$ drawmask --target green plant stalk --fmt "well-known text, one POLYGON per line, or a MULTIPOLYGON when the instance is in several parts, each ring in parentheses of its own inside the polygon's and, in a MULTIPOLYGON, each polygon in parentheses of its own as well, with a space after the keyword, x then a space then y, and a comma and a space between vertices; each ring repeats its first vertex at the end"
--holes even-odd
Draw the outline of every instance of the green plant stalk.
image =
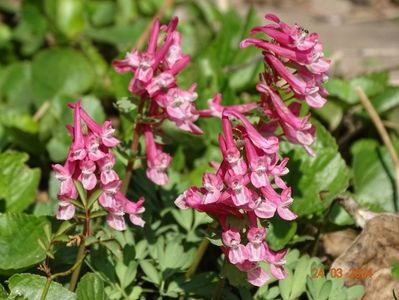
POLYGON ((216 300, 220 300, 222 295, 225 282, 225 277, 223 274, 223 270, 226 265, 228 261, 228 259, 226 255, 223 262, 221 276, 218 282, 215 287, 212 299, 216 300))
MULTIPOLYGON (((121 191, 125 196, 128 189, 129 184, 131 179, 135 161, 137 157, 136 153, 138 149, 140 137, 140 122, 136 121, 136 122, 133 134, 133 138, 131 146, 131 151, 134 156, 133 158, 129 159, 125 170, 125 174, 121 187, 121 191)), ((141 119, 144 107, 145 102, 145 98, 143 97, 142 97, 139 104, 137 118, 141 119)))
POLYGON ((53 279, 52 280, 52 276, 50 276, 49 278, 48 276, 46 283, 42 292, 40 300, 45 300, 47 296, 49 288, 53 279))
POLYGON ((47 278, 47 280, 41 296, 40 300, 45 300, 47 296, 50 286, 52 281, 58 277, 61 277, 66 276, 70 274, 80 267, 85 257, 85 255, 83 255, 71 268, 66 271, 54 274, 47 278))
POLYGON ((208 239, 205 237, 204 237, 201 242, 198 248, 195 256, 190 267, 186 273, 186 278, 189 279, 191 278, 196 271, 202 259, 203 255, 204 255, 209 244, 209 239, 208 239))
MULTIPOLYGON (((73 292, 75 289, 79 277, 81 266, 81 262, 73 271, 70 282, 69 289, 69 290, 73 292)), ((82 261, 84 261, 83 260, 85 256, 85 238, 83 238, 80 243, 77 256, 77 262, 82 261)))

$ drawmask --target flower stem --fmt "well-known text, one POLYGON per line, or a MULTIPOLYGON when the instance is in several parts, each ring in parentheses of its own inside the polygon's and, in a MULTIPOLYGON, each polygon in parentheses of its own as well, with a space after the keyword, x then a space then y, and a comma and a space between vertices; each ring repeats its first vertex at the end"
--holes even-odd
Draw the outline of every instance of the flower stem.
POLYGON ((54 274, 48 277, 44 288, 41 295, 40 300, 45 300, 47 296, 50 286, 52 281, 58 277, 61 277, 66 276, 70 274, 80 267, 85 257, 84 253, 83 256, 78 260, 76 262, 71 268, 66 271, 54 274))
MULTIPOLYGON (((133 140, 131 146, 131 150, 133 157, 134 158, 129 159, 125 170, 125 175, 123 181, 122 180, 121 192, 126 195, 127 190, 131 179, 137 152, 141 133, 140 132, 140 123, 141 122, 137 121, 136 122, 133 134, 133 140)), ((141 118, 141 116, 143 112, 145 102, 145 98, 143 97, 142 97, 139 104, 137 118, 141 118)))
POLYGON ((186 273, 186 275, 185 275, 187 279, 190 279, 196 271, 200 262, 201 262, 202 258, 204 255, 209 244, 209 240, 205 237, 204 237, 201 242, 198 248, 195 256, 190 267, 186 273))
POLYGON ((49 288, 53 279, 52 276, 50 277, 48 277, 46 283, 42 292, 40 300, 45 300, 47 296, 49 288))
MULTIPOLYGON (((79 277, 81 266, 81 262, 73 271, 70 282, 69 289, 69 290, 73 292, 75 289, 79 277)), ((80 243, 78 251, 77 258, 76 262, 83 261, 83 259, 85 255, 85 238, 83 238, 80 243)))

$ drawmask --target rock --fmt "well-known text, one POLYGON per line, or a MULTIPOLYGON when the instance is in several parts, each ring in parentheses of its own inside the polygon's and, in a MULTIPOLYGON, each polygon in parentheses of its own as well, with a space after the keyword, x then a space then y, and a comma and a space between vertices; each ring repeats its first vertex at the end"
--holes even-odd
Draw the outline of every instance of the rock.
POLYGON ((352 229, 345 229, 347 230, 342 230, 324 234, 321 238, 326 253, 333 257, 337 257, 349 248, 355 239, 357 235, 356 231, 352 229))
POLYGON ((394 288, 399 297, 399 281, 391 277, 390 269, 393 261, 399 261, 399 216, 394 214, 379 214, 366 223, 362 232, 354 241, 350 247, 335 260, 331 267, 336 269, 341 268, 345 277, 345 285, 350 286, 361 284, 365 287, 365 293, 362 300, 380 299, 393 299, 392 288, 394 288), (356 272, 361 276, 352 276, 356 272), (372 270, 368 274, 366 270, 372 270))

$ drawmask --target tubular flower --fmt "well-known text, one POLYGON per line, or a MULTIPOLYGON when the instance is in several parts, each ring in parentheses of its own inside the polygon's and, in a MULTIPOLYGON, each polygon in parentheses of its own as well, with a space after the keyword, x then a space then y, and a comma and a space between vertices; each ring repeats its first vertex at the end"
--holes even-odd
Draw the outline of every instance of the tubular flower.
POLYGON ((87 113, 81 106, 81 101, 69 105, 74 111, 74 122, 73 129, 69 128, 73 140, 64 166, 57 164, 53 165, 55 176, 60 182, 60 186, 58 194, 59 203, 57 211, 57 218, 65 220, 73 218, 76 210, 72 200, 76 200, 78 196, 78 192, 75 183, 79 182, 89 195, 93 194, 96 189, 100 191, 98 200, 101 206, 105 208, 108 212, 107 223, 116 230, 124 230, 126 227, 123 216, 127 213, 133 223, 139 226, 143 226, 144 222, 139 215, 145 210, 142 206, 144 200, 140 199, 137 203, 132 202, 125 198, 119 191, 121 184, 119 177, 113 169, 115 162, 115 157, 111 150, 115 146, 120 143, 113 135, 114 130, 111 125, 111 121, 105 121, 103 125, 97 124, 87 113), (82 121, 86 124, 87 130, 83 130, 82 121))

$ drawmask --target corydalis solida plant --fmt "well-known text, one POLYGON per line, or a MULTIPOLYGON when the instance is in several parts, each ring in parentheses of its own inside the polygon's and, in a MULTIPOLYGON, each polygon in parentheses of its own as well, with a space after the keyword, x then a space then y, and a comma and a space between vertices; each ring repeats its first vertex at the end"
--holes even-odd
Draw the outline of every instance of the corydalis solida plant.
POLYGON ((124 220, 124 216, 127 212, 132 223, 139 226, 144 226, 144 220, 138 215, 145 211, 143 205, 144 199, 142 198, 136 203, 130 201, 119 191, 121 183, 118 175, 113 169, 115 162, 115 157, 111 150, 121 142, 113 136, 114 130, 111 126, 111 121, 105 121, 103 125, 97 124, 87 113, 81 106, 81 101, 69 105, 74 111, 74 120, 73 127, 68 125, 67 127, 73 139, 69 151, 65 164, 63 166, 58 164, 53 165, 55 176, 60 182, 60 187, 57 195, 59 202, 57 213, 57 218, 63 220, 70 220, 75 214, 76 207, 73 202, 79 197, 78 193, 77 184, 81 184, 87 194, 89 199, 91 195, 95 201, 97 198, 101 206, 108 211, 107 221, 110 226, 117 230, 123 230, 127 227, 124 220), (86 124, 84 129, 82 122, 86 124))
POLYGON ((264 32, 270 39, 268 40, 249 38, 241 42, 241 47, 252 45, 262 49, 266 70, 261 74, 257 89, 261 93, 258 107, 264 114, 255 127, 244 114, 231 108, 222 109, 223 135, 219 135, 219 146, 224 158, 214 173, 204 173, 202 187, 191 187, 176 199, 175 204, 182 209, 192 208, 210 215, 219 222, 222 232, 222 249, 229 261, 242 271, 247 273, 247 281, 256 286, 262 286, 270 277, 261 266, 261 261, 269 264, 271 274, 278 279, 285 279, 284 263, 285 249, 275 252, 270 249, 265 240, 267 232, 261 221, 269 219, 276 214, 287 222, 297 217, 289 208, 292 202, 291 189, 280 177, 288 173, 286 166, 289 158, 281 158, 278 152, 280 140, 284 138, 292 143, 302 145, 310 155, 314 155, 310 145, 314 142, 315 128, 309 123, 310 115, 300 117, 301 106, 305 104, 316 109, 324 105, 327 93, 321 84, 327 79, 326 73, 331 63, 323 57, 322 47, 315 32, 310 34, 297 25, 290 26, 282 22, 275 15, 267 14, 266 19, 274 23, 252 28, 251 33, 264 32), (239 226, 232 219, 242 220, 239 226), (238 119, 240 124, 234 125, 233 119, 238 119), (284 101, 279 94, 287 94, 284 101), (283 130, 283 135, 278 134, 279 127, 283 130))

